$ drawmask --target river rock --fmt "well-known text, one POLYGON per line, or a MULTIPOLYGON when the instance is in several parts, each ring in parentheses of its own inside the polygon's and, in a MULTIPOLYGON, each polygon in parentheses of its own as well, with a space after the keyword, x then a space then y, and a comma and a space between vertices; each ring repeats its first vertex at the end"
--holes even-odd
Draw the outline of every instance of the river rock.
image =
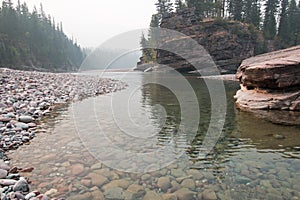
POLYGON ((113 92, 120 90, 126 87, 126 84, 110 79, 101 78, 96 76, 80 76, 73 74, 61 73, 63 74, 36 72, 32 72, 13 70, 4 68, 0 68, 0 134, 10 131, 9 135, 14 135, 23 130, 28 130, 28 135, 24 135, 23 141, 20 141, 18 136, 3 139, 5 143, 2 146, 4 150, 8 150, 12 148, 16 148, 21 145, 26 144, 34 137, 33 130, 37 125, 34 121, 38 122, 44 114, 51 115, 53 110, 59 107, 59 105, 65 104, 71 101, 77 101, 87 97, 95 96, 101 94, 113 92), (101 89, 102 93, 99 92, 101 89))
POLYGON ((13 191, 17 192, 18 191, 24 193, 22 194, 27 194, 29 191, 29 186, 27 182, 24 178, 21 177, 19 181, 17 181, 13 187, 13 191))
POLYGON ((26 200, 28 200, 34 197, 35 197, 40 194, 39 192, 35 191, 28 193, 25 197, 26 200))
POLYGON ((108 180, 106 177, 105 177, 99 174, 95 173, 91 173, 87 176, 90 177, 92 181, 92 185, 100 187, 109 181, 108 180))
POLYGON ((83 179, 79 182, 81 182, 81 184, 87 187, 91 187, 92 185, 92 181, 89 179, 83 179))
POLYGON ((123 189, 127 189, 130 184, 131 184, 128 180, 122 179, 118 180, 114 180, 108 183, 101 188, 104 190, 104 191, 108 189, 108 188, 117 187, 121 187, 123 189))
POLYGON ((126 192, 130 194, 132 199, 138 199, 144 196, 146 192, 145 193, 145 188, 142 186, 137 184, 133 184, 131 185, 127 188, 126 192))
POLYGON ((21 122, 19 122, 14 125, 18 128, 20 128, 24 130, 28 130, 29 129, 29 125, 25 123, 21 122))
POLYGON ((8 171, 3 169, 0 169, 0 179, 6 178, 6 177, 8 173, 8 171))
POLYGON ((182 169, 180 168, 176 169, 171 169, 171 175, 172 175, 177 178, 179 177, 183 177, 184 175, 184 173, 182 169))
POLYGON ((4 117, 0 116, 0 122, 4 122, 5 123, 10 122, 11 119, 7 117, 4 117))
POLYGON ((105 199, 110 200, 123 200, 124 198, 123 192, 124 194, 124 192, 122 188, 118 187, 114 187, 110 188, 104 192, 105 199))
POLYGON ((146 194, 143 199, 144 200, 163 200, 156 192, 152 191, 148 191, 147 193, 146 191, 146 194))
POLYGON ((179 190, 175 192, 176 197, 177 195, 178 200, 195 200, 195 197, 196 193, 186 188, 183 188, 179 189, 179 190))
POLYGON ((99 187, 94 187, 92 188, 91 189, 91 194, 93 199, 101 200, 105 200, 104 195, 98 188, 99 187))
POLYGON ((5 186, 9 186, 14 185, 18 182, 16 180, 10 179, 0 179, 0 185, 5 186))
POLYGON ((6 199, 13 200, 24 200, 25 199, 24 195, 19 192, 11 192, 6 195, 6 199))
POLYGON ((163 200, 177 200, 177 196, 176 195, 172 193, 173 194, 169 193, 165 193, 167 194, 163 194, 162 197, 163 200))
POLYGON ((157 186, 163 190, 163 191, 167 191, 172 185, 171 184, 170 178, 168 177, 161 177, 158 179, 157 186))
POLYGON ((37 126, 37 124, 30 122, 32 123, 28 123, 29 128, 33 128, 37 126))
POLYGON ((6 164, 4 160, 0 159, 0 169, 2 169, 8 171, 10 170, 10 167, 6 164))
POLYGON ((91 166, 92 171, 93 170, 100 169, 102 168, 102 163, 97 163, 91 166))
POLYGON ((194 190, 196 186, 195 187, 195 183, 193 179, 185 179, 181 184, 182 187, 187 188, 193 190, 194 190))
POLYGON ((20 116, 19 119, 20 122, 26 123, 30 123, 34 121, 34 118, 30 116, 20 116))
POLYGON ((202 198, 205 200, 217 200, 217 197, 214 191, 209 189, 205 189, 207 190, 204 190, 202 194, 202 198))
POLYGON ((55 195, 56 193, 57 195, 58 190, 54 188, 51 189, 46 192, 45 193, 46 196, 50 196, 50 197, 55 195))
POLYGON ((86 200, 91 199, 92 195, 90 192, 87 192, 83 194, 78 194, 68 198, 68 200, 86 200))
POLYGON ((75 176, 80 174, 84 172, 84 165, 79 163, 75 164, 71 166, 71 171, 72 175, 74 175, 75 176))

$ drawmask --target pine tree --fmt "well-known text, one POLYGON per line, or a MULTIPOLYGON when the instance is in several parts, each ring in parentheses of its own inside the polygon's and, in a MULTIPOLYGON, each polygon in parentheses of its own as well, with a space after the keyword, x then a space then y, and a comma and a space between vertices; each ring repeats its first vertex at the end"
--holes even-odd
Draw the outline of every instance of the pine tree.
POLYGON ((251 15, 250 20, 253 25, 258 29, 260 29, 261 19, 261 8, 260 6, 261 0, 253 0, 253 2, 251 8, 251 15))
POLYGON ((175 7, 176 11, 183 10, 181 9, 185 8, 185 5, 183 1, 181 0, 175 0, 175 7))
POLYGON ((173 4, 169 1, 171 0, 158 0, 158 2, 154 5, 156 5, 158 14, 162 16, 166 14, 167 13, 171 13, 173 10, 173 6, 172 8, 173 4))
POLYGON ((279 2, 278 0, 267 0, 265 4, 265 14, 263 28, 264 35, 266 39, 272 40, 276 36, 277 30, 277 26, 276 18, 277 10, 279 2))
POLYGON ((288 17, 288 12, 289 0, 282 0, 281 5, 280 20, 279 24, 278 33, 279 38, 283 41, 284 45, 283 43, 284 46, 288 43, 289 39, 290 29, 290 25, 288 17))
POLYGON ((290 5, 289 3, 288 14, 288 20, 290 24, 290 32, 289 30, 290 36, 289 36, 291 43, 291 45, 296 45, 300 43, 300 7, 299 9, 300 3, 299 3, 297 7, 297 4, 295 0, 291 0, 290 5))
POLYGON ((67 38, 62 29, 62 25, 57 29, 55 23, 51 22, 52 18, 50 16, 46 17, 42 7, 39 11, 36 8, 30 13, 25 2, 21 5, 19 1, 15 9, 10 0, 4 0, 0 9, 0 65, 8 67, 19 67, 23 65, 40 67, 49 71, 53 71, 59 69, 68 70, 80 65, 84 57, 80 47, 75 43, 67 38))
POLYGON ((226 0, 229 2, 227 2, 229 15, 231 19, 239 21, 242 21, 242 17, 244 1, 242 0, 226 0))
POLYGON ((260 0, 245 0, 244 3, 243 13, 244 13, 243 17, 243 21, 247 23, 252 24, 258 29, 260 28, 261 17, 260 6, 260 0))

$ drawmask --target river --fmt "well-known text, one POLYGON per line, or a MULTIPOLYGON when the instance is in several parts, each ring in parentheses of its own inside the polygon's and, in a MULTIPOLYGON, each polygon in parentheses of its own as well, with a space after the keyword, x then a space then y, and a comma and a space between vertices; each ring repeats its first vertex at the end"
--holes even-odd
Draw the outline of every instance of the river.
POLYGON ((128 82, 128 88, 116 93, 89 98, 58 109, 52 117, 45 119, 36 138, 30 144, 8 153, 12 165, 24 167, 35 167, 34 172, 21 174, 30 178, 32 189, 38 189, 52 197, 63 197, 69 199, 132 199, 191 199, 300 199, 300 127, 277 125, 236 109, 234 105, 233 97, 239 87, 236 82, 216 80, 205 80, 192 76, 182 80, 188 87, 182 87, 179 75, 154 73, 145 74, 135 72, 125 73, 115 72, 100 75, 128 82), (221 85, 224 90, 224 95, 217 87, 221 85))

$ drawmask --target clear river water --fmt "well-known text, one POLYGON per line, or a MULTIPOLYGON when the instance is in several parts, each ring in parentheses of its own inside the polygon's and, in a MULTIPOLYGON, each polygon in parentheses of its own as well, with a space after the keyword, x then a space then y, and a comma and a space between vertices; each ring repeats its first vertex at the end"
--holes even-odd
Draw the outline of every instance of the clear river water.
POLYGON ((212 87, 223 82, 219 80, 205 80, 195 77, 185 77, 194 92, 189 95, 188 89, 177 86, 178 75, 151 73, 147 74, 131 72, 132 73, 109 73, 101 75, 128 82, 128 88, 119 92, 90 98, 59 108, 53 116, 45 119, 36 138, 30 144, 8 153, 12 165, 23 167, 35 167, 34 172, 22 174, 30 178, 32 190, 38 189, 52 197, 62 197, 75 200, 86 199, 177 199, 181 200, 202 199, 300 199, 300 127, 278 125, 256 117, 249 113, 240 111, 235 108, 233 96, 239 88, 238 82, 224 81, 225 95, 218 98, 224 102, 211 100, 207 84, 212 87), (156 84, 168 80, 176 87, 170 88, 156 84), (226 110, 226 115, 222 116, 222 108, 226 110), (213 104, 217 104, 216 109, 212 109, 213 104), (222 130, 218 127, 224 123, 222 130))

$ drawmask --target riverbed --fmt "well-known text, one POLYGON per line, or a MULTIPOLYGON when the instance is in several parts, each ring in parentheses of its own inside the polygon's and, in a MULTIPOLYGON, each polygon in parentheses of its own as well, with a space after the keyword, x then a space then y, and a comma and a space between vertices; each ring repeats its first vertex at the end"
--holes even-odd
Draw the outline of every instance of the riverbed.
POLYGON ((71 199, 177 199, 181 200, 198 199, 300 199, 300 127, 277 125, 235 109, 233 97, 239 87, 235 81, 206 80, 191 76, 186 78, 193 92, 175 85, 179 79, 178 74, 143 73, 131 72, 99 73, 92 72, 95 75, 112 78, 128 83, 128 88, 113 94, 108 94, 86 99, 61 108, 52 117, 46 118, 36 138, 30 144, 8 153, 12 165, 35 168, 33 172, 21 174, 32 180, 31 189, 38 189, 51 197, 60 197, 71 199), (226 96, 220 96, 217 101, 211 99, 210 94, 214 93, 219 85, 224 86, 226 96), (207 145, 207 136, 210 131, 215 134, 211 146, 207 145), (170 84, 170 87, 162 86, 162 83, 170 84), (214 105, 218 110, 213 109, 214 105))

